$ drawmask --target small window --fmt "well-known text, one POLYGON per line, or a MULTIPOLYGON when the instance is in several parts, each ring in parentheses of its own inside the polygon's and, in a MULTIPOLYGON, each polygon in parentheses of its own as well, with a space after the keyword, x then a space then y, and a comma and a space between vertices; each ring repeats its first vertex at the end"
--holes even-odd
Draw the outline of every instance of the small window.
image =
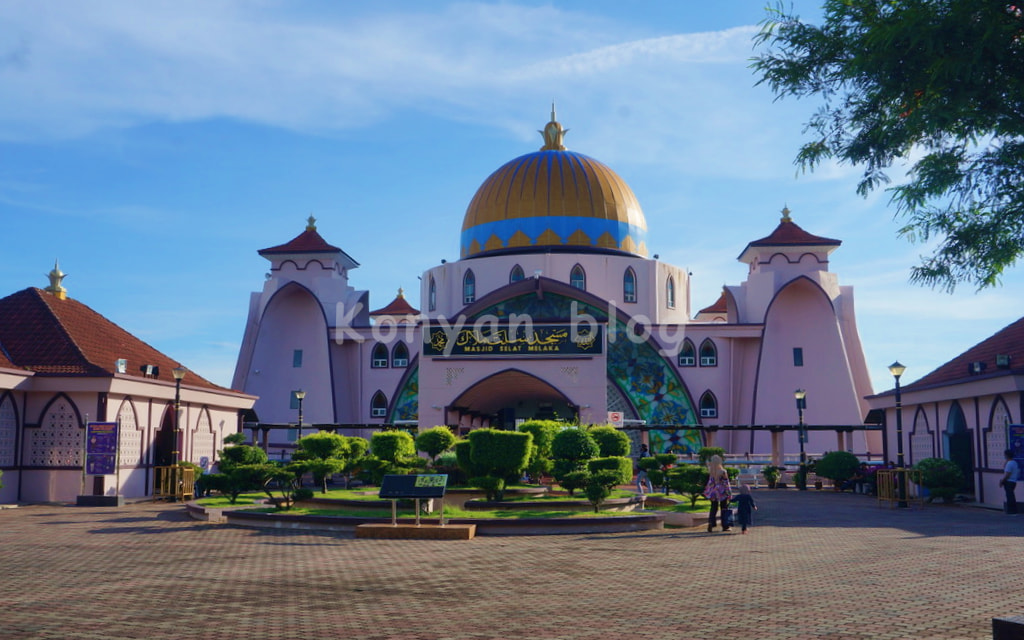
POLYGON ((681 367, 692 367, 696 366, 696 353, 694 345, 689 339, 685 339, 678 356, 678 365, 681 367))
POLYGON ((293 351, 293 368, 301 368, 303 359, 303 352, 300 348, 293 351))
POLYGON ((623 280, 623 301, 629 303, 634 303, 637 301, 636 280, 636 275, 632 268, 627 268, 623 280))
POLYGON ((436 284, 432 275, 429 280, 428 293, 428 307, 429 311, 436 311, 436 284))
POLYGON ((793 362, 795 367, 800 367, 804 366, 803 353, 802 348, 793 348, 793 362))
POLYGON ((399 342, 392 351, 392 367, 399 368, 403 368, 408 366, 409 356, 409 350, 403 342, 399 342))
POLYGON ((713 394, 709 391, 701 395, 700 406, 701 417, 706 418, 714 418, 718 416, 717 407, 717 402, 713 394))
POLYGON ((584 269, 578 264, 572 268, 570 275, 570 286, 582 290, 586 290, 586 277, 584 269))
POLYGON ((700 367, 713 367, 717 366, 717 351, 714 343, 710 340, 705 340, 700 347, 700 367))
POLYGON ((674 278, 670 276, 667 281, 666 286, 666 304, 669 309, 674 309, 676 305, 675 294, 675 285, 674 278))
POLYGON ((371 401, 371 417, 376 418, 382 418, 386 417, 387 409, 387 400, 385 395, 381 391, 377 391, 374 395, 371 401))
POLYGON ((521 266, 517 264, 512 269, 510 273, 509 280, 510 284, 513 283, 524 280, 525 276, 524 271, 521 266))
POLYGON ((386 345, 379 343, 375 345, 372 354, 372 362, 371 364, 372 368, 387 368, 388 366, 389 354, 386 345))
POLYGON ((475 276, 472 270, 467 270, 464 276, 463 283, 463 304, 470 304, 474 302, 476 297, 475 276))

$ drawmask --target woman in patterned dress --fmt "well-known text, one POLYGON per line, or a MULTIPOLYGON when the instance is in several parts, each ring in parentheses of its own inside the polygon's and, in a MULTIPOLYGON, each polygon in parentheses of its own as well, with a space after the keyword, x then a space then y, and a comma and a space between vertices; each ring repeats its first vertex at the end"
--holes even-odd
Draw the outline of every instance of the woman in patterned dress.
MULTIPOLYGON (((717 517, 719 510, 728 508, 732 495, 728 474, 724 467, 722 457, 713 454, 708 463, 709 478, 704 491, 704 496, 711 501, 707 531, 711 532, 717 524, 717 517)), ((729 527, 723 521, 722 531, 728 531, 729 527)))

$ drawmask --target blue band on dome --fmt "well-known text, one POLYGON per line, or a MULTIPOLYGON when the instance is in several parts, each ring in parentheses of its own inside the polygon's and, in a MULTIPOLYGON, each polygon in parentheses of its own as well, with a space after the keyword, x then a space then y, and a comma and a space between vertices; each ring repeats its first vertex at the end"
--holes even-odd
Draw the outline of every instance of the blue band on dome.
POLYGON ((461 252, 463 257, 494 250, 517 249, 528 250, 532 247, 540 248, 553 246, 570 247, 588 247, 596 249, 612 249, 599 242, 602 236, 609 233, 616 245, 613 249, 638 254, 646 242, 646 229, 624 222, 579 216, 538 216, 482 223, 463 231, 461 235, 461 252), (510 248, 509 243, 518 230, 531 240, 528 246, 517 245, 510 248), (570 243, 568 239, 579 231, 589 239, 589 244, 570 243), (558 236, 561 242, 553 243, 546 238, 544 242, 538 244, 538 240, 547 230, 558 236), (486 246, 493 235, 501 241, 501 247, 486 246), (634 243, 630 250, 622 246, 627 237, 634 243), (470 250, 475 239, 480 247, 474 251, 470 250))

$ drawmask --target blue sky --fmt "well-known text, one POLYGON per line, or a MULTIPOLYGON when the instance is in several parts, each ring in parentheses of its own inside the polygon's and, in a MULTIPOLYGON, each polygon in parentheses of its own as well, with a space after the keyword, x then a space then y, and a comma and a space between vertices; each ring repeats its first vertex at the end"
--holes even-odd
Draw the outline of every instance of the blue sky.
MULTIPOLYGON (((735 260, 747 243, 771 233, 787 204, 795 222, 811 233, 843 240, 830 265, 842 284, 854 286, 859 326, 876 392, 892 387, 886 366, 897 358, 908 367, 904 382, 912 381, 1018 318, 1024 279, 1020 268, 1007 275, 1001 288, 977 293, 968 285, 951 294, 909 284, 909 270, 929 248, 895 237, 899 225, 884 193, 856 196, 857 168, 827 165, 812 174, 799 174, 793 162, 812 103, 776 101, 747 68, 763 2, 465 2, 93 1, 5 0, 0 6, 0 296, 47 283, 45 275, 59 259, 69 294, 213 382, 229 385, 252 291, 260 290, 268 264, 256 251, 291 240, 314 214, 320 233, 363 265, 351 273, 353 286, 371 291, 371 307, 385 306, 401 286, 418 306, 418 275, 443 259, 457 259, 461 220, 478 185, 503 162, 537 149, 554 100, 569 148, 605 162, 630 184, 647 216, 650 252, 691 271, 694 310, 715 301, 723 284, 740 284, 746 268, 735 260)), ((813 20, 821 2, 797 1, 796 12, 813 20)))

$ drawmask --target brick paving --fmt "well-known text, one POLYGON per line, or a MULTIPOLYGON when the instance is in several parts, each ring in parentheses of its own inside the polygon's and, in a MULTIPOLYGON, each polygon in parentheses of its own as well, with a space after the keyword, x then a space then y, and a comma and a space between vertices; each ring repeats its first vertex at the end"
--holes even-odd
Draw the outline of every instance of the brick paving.
POLYGON ((359 638, 367 640, 560 639, 572 640, 643 639, 974 639, 991 638, 991 618, 1024 613, 1024 518, 967 506, 927 506, 918 510, 892 510, 865 496, 835 493, 755 490, 759 510, 750 533, 707 533, 701 529, 670 529, 655 532, 527 537, 479 537, 469 541, 367 540, 346 535, 248 529, 191 521, 179 505, 140 503, 117 509, 42 505, 0 510, 0 640, 53 638, 293 639, 359 638))

